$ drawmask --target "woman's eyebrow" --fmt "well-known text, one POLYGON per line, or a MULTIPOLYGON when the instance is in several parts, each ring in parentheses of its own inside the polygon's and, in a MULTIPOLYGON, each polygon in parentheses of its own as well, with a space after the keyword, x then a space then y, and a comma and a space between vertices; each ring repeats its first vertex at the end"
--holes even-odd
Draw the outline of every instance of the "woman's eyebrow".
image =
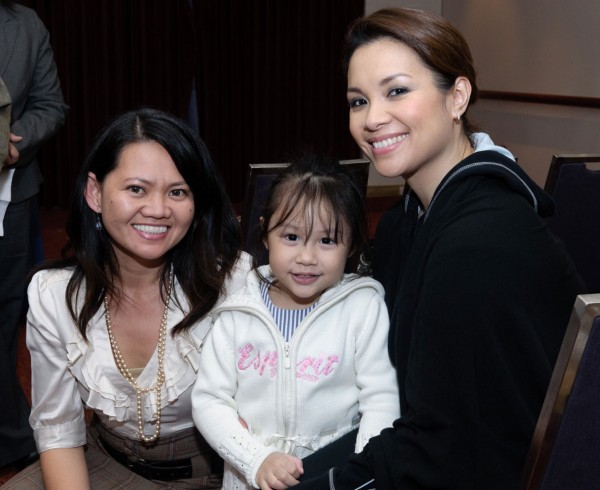
MULTIPOLYGON (((381 87, 385 86, 397 78, 406 77, 410 78, 411 76, 406 73, 401 72, 399 73, 392 74, 386 77, 379 81, 378 85, 381 87)), ((357 87, 350 86, 346 89, 348 93, 352 93, 363 94, 362 90, 357 87)))

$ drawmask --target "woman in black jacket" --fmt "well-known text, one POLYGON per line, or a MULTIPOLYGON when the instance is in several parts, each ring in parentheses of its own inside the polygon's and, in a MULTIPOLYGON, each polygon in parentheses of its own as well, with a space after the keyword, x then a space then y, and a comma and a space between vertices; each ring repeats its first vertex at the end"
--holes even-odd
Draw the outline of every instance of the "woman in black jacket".
MULTIPOLYGON (((580 284, 573 265, 560 241, 549 233, 543 218, 553 212, 553 201, 527 176, 505 149, 493 145, 487 134, 474 132, 466 112, 477 96, 475 71, 468 46, 459 32, 444 19, 430 12, 407 9, 385 9, 354 22, 348 34, 346 58, 351 134, 382 176, 403 176, 407 184, 403 200, 380 220, 375 241, 374 274, 384 285, 391 318, 389 352, 397 370, 402 414, 392 428, 386 429, 346 464, 315 479, 306 479, 296 488, 376 489, 516 489, 537 418, 580 284)), ((311 472, 311 461, 305 461, 306 476, 311 472)))

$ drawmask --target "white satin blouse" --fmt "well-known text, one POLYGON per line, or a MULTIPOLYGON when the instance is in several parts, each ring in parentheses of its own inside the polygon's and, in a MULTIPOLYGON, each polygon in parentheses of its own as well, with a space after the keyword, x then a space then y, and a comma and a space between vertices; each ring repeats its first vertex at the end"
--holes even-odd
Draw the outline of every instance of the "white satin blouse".
MULTIPOLYGON (((27 345, 31 354, 32 376, 32 409, 30 419, 39 452, 50 449, 77 447, 86 444, 86 426, 84 408, 92 410, 106 426, 126 437, 139 440, 136 394, 133 388, 118 370, 111 350, 102 307, 94 316, 88 330, 88 342, 84 341, 69 313, 65 300, 65 290, 72 273, 70 269, 41 271, 34 275, 28 289, 29 310, 27 316, 27 345)), ((188 331, 173 338, 169 333, 185 314, 171 301, 168 314, 168 331, 164 359, 165 381, 162 389, 161 436, 166 436, 194 425, 191 413, 191 391, 197 376, 201 343, 210 325, 210 318, 205 318, 188 331)), ((156 394, 152 392, 142 396, 144 431, 148 436, 154 433, 157 415, 156 394)), ((250 257, 243 253, 226 286, 227 295, 244 285, 251 264, 250 257)), ((140 387, 155 385, 157 369, 157 350, 136 380, 140 387)), ((184 296, 179 284, 175 281, 177 296, 184 303, 184 296)))

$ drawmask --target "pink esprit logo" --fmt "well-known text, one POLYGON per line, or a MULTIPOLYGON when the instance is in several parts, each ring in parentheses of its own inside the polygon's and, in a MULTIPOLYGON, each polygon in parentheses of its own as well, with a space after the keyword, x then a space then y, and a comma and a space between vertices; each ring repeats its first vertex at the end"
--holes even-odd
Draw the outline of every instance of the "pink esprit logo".
POLYGON ((328 356, 323 352, 319 357, 307 357, 302 361, 297 364, 296 378, 310 382, 317 383, 321 376, 328 376, 335 370, 335 366, 339 361, 339 357, 333 354, 328 356))
MULTIPOLYGON (((276 351, 267 351, 263 354, 250 343, 249 343, 238 349, 240 356, 237 365, 238 369, 244 371, 252 368, 260 376, 268 375, 271 379, 276 376, 278 367, 278 355, 276 351)), ((337 363, 339 363, 339 357, 334 354, 328 355, 323 353, 316 357, 312 357, 308 356, 297 363, 296 378, 300 380, 317 383, 321 377, 328 376, 334 372, 337 363)))
POLYGON ((278 356, 277 351, 267 351, 264 356, 261 356, 260 350, 255 351, 254 346, 249 343, 238 350, 240 357, 238 361, 238 369, 243 371, 252 368, 261 376, 263 376, 266 369, 269 368, 268 375, 272 378, 276 377, 278 356))

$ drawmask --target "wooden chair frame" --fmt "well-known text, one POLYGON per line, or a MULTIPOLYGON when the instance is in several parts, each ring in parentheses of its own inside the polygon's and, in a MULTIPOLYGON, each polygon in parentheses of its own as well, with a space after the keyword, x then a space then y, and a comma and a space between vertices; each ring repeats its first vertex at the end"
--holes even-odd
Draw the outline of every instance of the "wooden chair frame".
POLYGON ((524 469, 521 488, 525 490, 536 490, 541 487, 547 467, 561 422, 579 367, 595 319, 600 316, 600 294, 588 294, 577 297, 546 395, 536 426, 524 469))
POLYGON ((545 191, 552 195, 554 192, 555 187, 560 171, 561 166, 565 164, 581 163, 583 164, 600 162, 600 154, 588 154, 583 153, 579 154, 554 154, 552 158, 544 187, 545 191))

